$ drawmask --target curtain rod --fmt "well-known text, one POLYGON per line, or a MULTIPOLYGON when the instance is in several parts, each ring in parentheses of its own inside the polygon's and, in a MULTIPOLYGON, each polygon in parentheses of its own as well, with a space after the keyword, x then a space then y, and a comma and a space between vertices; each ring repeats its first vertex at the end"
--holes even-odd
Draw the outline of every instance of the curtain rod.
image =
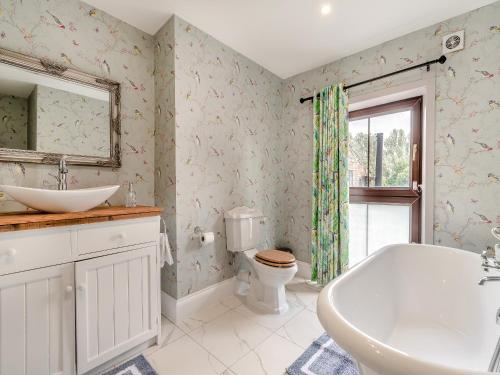
MULTIPOLYGON (((345 85, 344 90, 346 90, 358 86, 368 83, 395 75, 401 73, 420 68, 426 66, 428 72, 430 69, 430 65, 438 63, 443 65, 446 61, 446 57, 443 55, 437 59, 429 61, 413 66, 380 76, 346 86, 345 85)), ((300 103, 304 103, 304 102, 313 100, 313 96, 304 98, 300 98, 300 103)), ((317 94, 318 97, 321 94, 317 94)))

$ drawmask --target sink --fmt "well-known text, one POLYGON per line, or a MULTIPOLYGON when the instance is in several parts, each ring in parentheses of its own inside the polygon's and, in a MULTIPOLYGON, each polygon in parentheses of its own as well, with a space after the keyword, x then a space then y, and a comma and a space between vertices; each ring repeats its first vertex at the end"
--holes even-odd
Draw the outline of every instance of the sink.
POLYGON ((85 211, 93 208, 104 202, 110 197, 119 189, 120 185, 114 185, 91 188, 68 190, 55 190, 32 188, 22 187, 7 185, 0 185, 0 189, 17 201, 33 209, 53 213, 76 212, 85 211))

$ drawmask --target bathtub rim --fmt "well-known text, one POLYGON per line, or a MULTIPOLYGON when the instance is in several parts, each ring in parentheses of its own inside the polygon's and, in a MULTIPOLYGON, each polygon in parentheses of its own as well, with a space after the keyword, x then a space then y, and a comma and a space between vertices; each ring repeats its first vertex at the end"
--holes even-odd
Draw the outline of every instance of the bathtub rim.
POLYGON ((321 323, 329 335, 344 349, 362 364, 382 374, 395 374, 398 369, 405 369, 405 375, 491 375, 495 373, 487 371, 480 371, 448 366, 439 363, 427 361, 410 355, 386 344, 366 334, 349 322, 340 312, 334 304, 333 298, 334 288, 346 282, 358 272, 367 267, 382 254, 389 251, 395 251, 402 246, 406 249, 429 247, 441 251, 450 251, 465 256, 477 257, 479 262, 479 255, 468 251, 454 248, 434 245, 411 243, 413 244, 395 244, 386 246, 375 252, 351 268, 350 271, 340 276, 325 286, 318 297, 317 306, 317 313, 321 323))

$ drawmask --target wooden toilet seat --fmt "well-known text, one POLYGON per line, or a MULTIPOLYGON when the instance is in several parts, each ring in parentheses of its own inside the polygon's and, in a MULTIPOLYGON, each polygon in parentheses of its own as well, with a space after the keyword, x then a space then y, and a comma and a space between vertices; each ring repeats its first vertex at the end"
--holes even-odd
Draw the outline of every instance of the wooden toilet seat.
POLYGON ((274 249, 269 249, 267 250, 263 250, 259 252, 255 255, 255 260, 259 262, 268 266, 279 268, 289 268, 295 266, 295 257, 290 253, 274 249))

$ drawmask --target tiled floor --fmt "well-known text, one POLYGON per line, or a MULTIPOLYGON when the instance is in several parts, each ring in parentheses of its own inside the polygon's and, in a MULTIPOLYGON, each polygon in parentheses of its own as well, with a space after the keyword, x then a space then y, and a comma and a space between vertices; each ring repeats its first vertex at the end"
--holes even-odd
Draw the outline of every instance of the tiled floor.
POLYGON ((207 307, 202 312, 187 318, 175 325, 164 318, 162 322, 162 328, 165 341, 160 349, 145 356, 160 375, 283 375, 287 367, 318 337, 324 332, 316 316, 316 306, 317 292, 300 279, 294 279, 287 287, 287 296, 290 308, 288 312, 282 315, 267 315, 251 310, 234 297, 207 307))

